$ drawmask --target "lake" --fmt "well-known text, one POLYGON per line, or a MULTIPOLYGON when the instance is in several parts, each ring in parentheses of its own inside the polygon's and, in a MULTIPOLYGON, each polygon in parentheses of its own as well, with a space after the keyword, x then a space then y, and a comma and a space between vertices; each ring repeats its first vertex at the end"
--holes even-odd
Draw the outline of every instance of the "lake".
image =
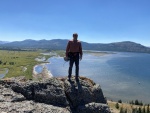
POLYGON ((9 71, 6 67, 4 70, 3 68, 4 72, 2 73, 0 73, 0 79, 4 77, 8 72, 9 71))
MULTIPOLYGON (((115 52, 115 54, 110 54, 102 56, 96 56, 92 54, 85 53, 81 62, 80 60, 80 76, 84 76, 90 78, 95 82, 99 84, 100 84, 104 94, 107 99, 112 100, 118 101, 120 99, 125 102, 138 99, 139 101, 143 101, 143 103, 150 103, 150 54, 144 53, 140 53, 120 52, 115 52)), ((53 57, 49 59, 50 64, 46 64, 46 66, 53 76, 67 76, 68 74, 68 70, 69 62, 65 63, 62 57, 53 57)), ((39 65, 40 66, 37 66, 35 70, 39 73, 42 71, 43 67, 39 65)), ((75 73, 73 70, 73 75, 75 75, 75 73)))

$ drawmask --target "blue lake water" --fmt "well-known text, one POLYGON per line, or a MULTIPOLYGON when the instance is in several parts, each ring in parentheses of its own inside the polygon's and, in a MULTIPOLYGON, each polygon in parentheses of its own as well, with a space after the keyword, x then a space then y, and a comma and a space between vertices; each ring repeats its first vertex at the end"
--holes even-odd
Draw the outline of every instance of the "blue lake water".
POLYGON ((3 78, 5 75, 6 74, 0 74, 0 78, 3 78))
MULTIPOLYGON (((104 95, 109 99, 115 100, 116 101, 120 99, 124 101, 129 101, 138 99, 139 100, 144 102, 142 103, 150 103, 150 54, 144 53, 136 53, 120 52, 116 52, 116 54, 112 54, 101 56, 96 56, 89 54, 84 54, 83 59, 80 63, 80 76, 84 76, 90 78, 96 82, 97 83, 101 85, 104 95)), ((67 76, 68 74, 68 70, 69 62, 65 63, 62 57, 53 57, 49 59, 50 63, 51 64, 46 64, 46 67, 49 69, 53 76, 67 76)), ((37 66, 36 69, 37 72, 41 72, 43 68, 42 66, 37 66)), ((73 75, 75 75, 75 73, 73 70, 73 75)))
POLYGON ((0 79, 4 77, 8 72, 10 70, 6 69, 5 73, 1 74, 0 75, 0 79))

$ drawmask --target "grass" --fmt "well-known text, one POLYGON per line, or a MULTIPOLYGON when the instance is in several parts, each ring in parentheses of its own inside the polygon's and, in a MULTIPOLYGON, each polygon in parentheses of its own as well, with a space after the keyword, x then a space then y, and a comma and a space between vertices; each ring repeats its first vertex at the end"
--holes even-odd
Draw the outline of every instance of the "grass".
MULTIPOLYGON (((34 66, 41 63, 45 63, 51 56, 52 55, 45 55, 40 53, 44 52, 46 52, 41 50, 37 51, 12 51, 4 50, 0 50, 0 74, 5 73, 5 68, 7 68, 9 70, 7 74, 6 74, 4 78, 6 78, 21 76, 25 76, 27 80, 28 79, 32 79, 32 75, 33 69, 34 66), (45 61, 43 61, 39 62, 34 59, 37 58, 43 58, 41 57, 45 57, 45 61), (24 71, 24 68, 28 69, 24 71)), ((65 56, 65 51, 61 50, 56 50, 58 51, 51 51, 62 57, 65 56)))
POLYGON ((120 111, 121 107, 124 111, 127 110, 127 113, 132 113, 133 108, 138 110, 140 107, 142 111, 145 106, 145 110, 147 110, 147 106, 145 105, 146 106, 134 105, 127 103, 118 103, 119 105, 119 109, 118 109, 115 107, 117 102, 109 101, 107 101, 108 105, 109 106, 112 113, 120 113, 120 111))
POLYGON ((45 61, 46 61, 52 56, 48 55, 44 55, 45 57, 45 61))
POLYGON ((14 51, 0 50, 0 73, 4 73, 5 72, 5 68, 7 68, 9 70, 5 77, 5 78, 8 77, 8 78, 10 77, 25 76, 27 80, 32 78, 32 75, 33 67, 38 64, 42 62, 35 61, 37 60, 34 59, 38 57, 43 57, 43 56, 47 59, 51 56, 49 55, 45 55, 39 54, 42 52, 40 51, 14 51), (27 70, 25 71, 22 70, 25 68, 27 68, 27 70))
POLYGON ((0 69, 0 74, 4 74, 6 72, 6 68, 2 69, 0 69))

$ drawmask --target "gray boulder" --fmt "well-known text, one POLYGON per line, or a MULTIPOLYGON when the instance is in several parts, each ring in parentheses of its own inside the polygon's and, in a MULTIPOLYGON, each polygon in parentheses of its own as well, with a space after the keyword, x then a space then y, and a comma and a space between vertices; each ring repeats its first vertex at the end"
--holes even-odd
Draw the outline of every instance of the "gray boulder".
POLYGON ((91 80, 87 78, 83 77, 81 77, 80 76, 79 81, 77 81, 75 80, 73 76, 70 81, 66 80, 65 79, 64 86, 65 92, 71 108, 76 109, 80 106, 82 106, 92 102, 101 103, 106 104, 106 99, 105 99, 102 91, 100 85, 99 85, 95 83, 91 80))
POLYGON ((70 111, 66 108, 60 107, 55 106, 42 103, 36 103, 33 101, 23 101, 21 102, 0 102, 0 112, 3 113, 68 113, 72 112, 70 111))
POLYGON ((14 113, 18 112, 19 113, 38 113, 36 112, 49 113, 110 113, 110 111, 103 94, 102 90, 100 86, 89 79, 84 77, 80 77, 78 82, 75 79, 75 77, 72 77, 70 81, 66 78, 56 78, 54 77, 46 80, 36 81, 27 80, 29 81, 20 80, 12 79, 8 80, 10 81, 0 80, 0 88, 3 90, 0 90, 0 111, 14 113))
POLYGON ((22 95, 19 93, 14 92, 12 89, 4 87, 5 86, 0 85, 0 102, 18 102, 26 100, 26 98, 22 95))
POLYGON ((92 102, 94 103, 91 103, 84 105, 78 107, 77 110, 78 113, 110 113, 110 111, 107 105, 106 104, 96 103, 92 102))
POLYGON ((11 84, 11 88, 16 92, 20 93, 25 96, 28 100, 33 100, 37 102, 40 102, 53 105, 58 106, 68 106, 68 101, 67 101, 63 86, 63 82, 60 80, 56 78, 49 78, 51 79, 46 79, 48 80, 33 82, 35 81, 29 81, 24 84, 22 83, 15 83, 11 84))

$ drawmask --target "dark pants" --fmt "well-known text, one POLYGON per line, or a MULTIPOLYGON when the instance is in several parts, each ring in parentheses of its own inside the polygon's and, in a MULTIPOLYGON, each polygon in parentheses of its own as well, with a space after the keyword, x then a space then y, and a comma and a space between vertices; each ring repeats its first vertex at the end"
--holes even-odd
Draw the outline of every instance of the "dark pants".
POLYGON ((79 75, 79 53, 74 53, 76 54, 72 54, 69 56, 70 58, 69 66, 68 75, 69 73, 68 77, 71 77, 72 73, 72 69, 74 62, 76 67, 75 72, 77 78, 79 75))

